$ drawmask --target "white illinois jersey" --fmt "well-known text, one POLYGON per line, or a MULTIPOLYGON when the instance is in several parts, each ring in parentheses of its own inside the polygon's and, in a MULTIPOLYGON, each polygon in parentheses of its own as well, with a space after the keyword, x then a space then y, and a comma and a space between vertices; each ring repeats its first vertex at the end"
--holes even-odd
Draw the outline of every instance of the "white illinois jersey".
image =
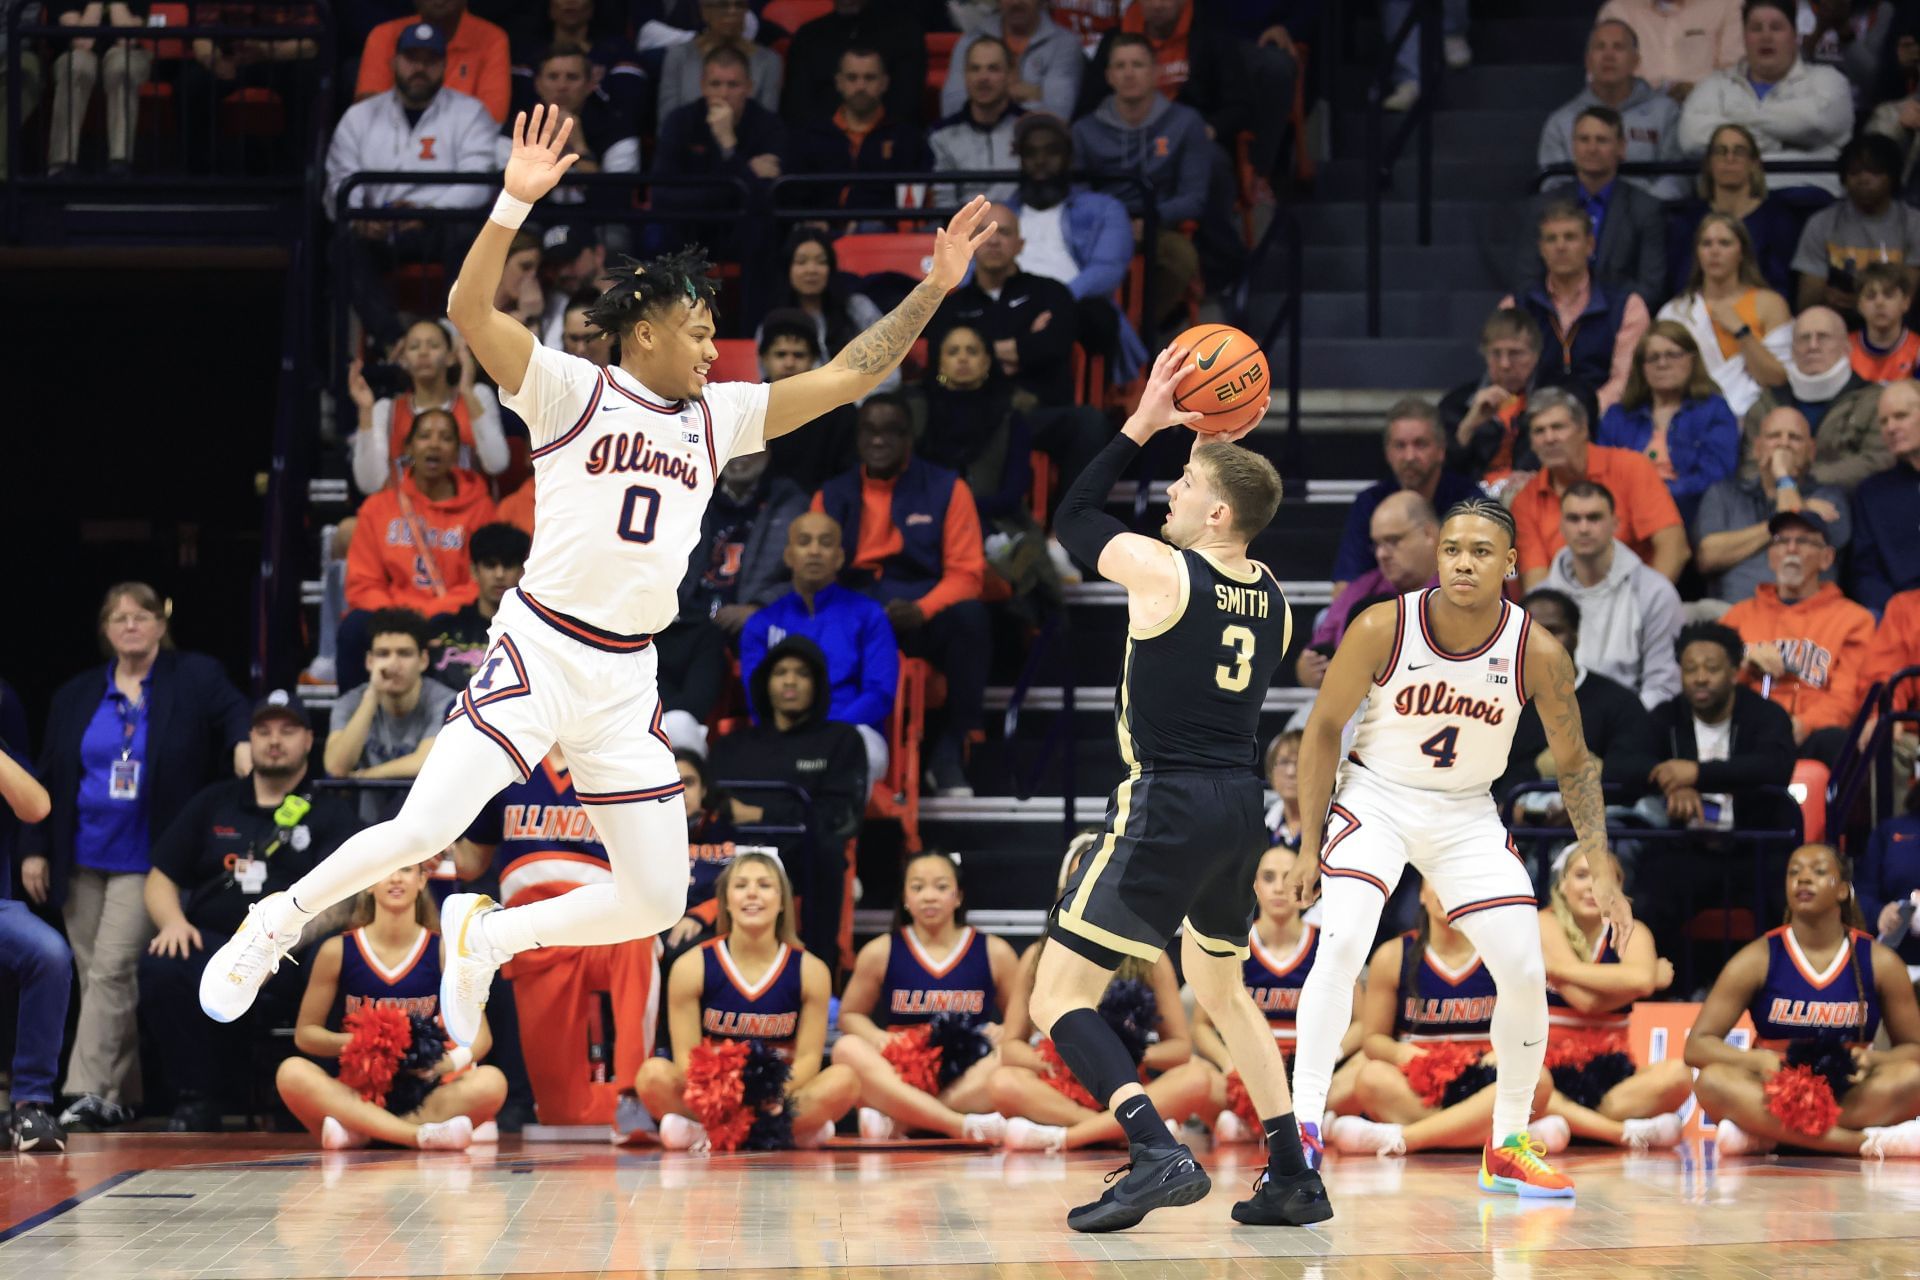
POLYGON ((743 383, 709 384, 700 399, 664 403, 624 371, 536 345, 520 388, 500 400, 526 421, 531 437, 535 482, 535 533, 519 589, 535 612, 565 629, 569 620, 617 637, 650 635, 667 627, 678 612, 678 592, 720 469, 733 457, 762 450, 769 386, 743 383))
POLYGON ((1470 793, 1485 792, 1506 769, 1514 731, 1524 703, 1525 651, 1530 622, 1525 611, 1503 600, 1498 624, 1486 643, 1464 654, 1441 649, 1429 623, 1428 610, 1437 588, 1426 588, 1397 598, 1394 649, 1383 678, 1378 678, 1363 705, 1348 760, 1394 783, 1422 790, 1470 793))

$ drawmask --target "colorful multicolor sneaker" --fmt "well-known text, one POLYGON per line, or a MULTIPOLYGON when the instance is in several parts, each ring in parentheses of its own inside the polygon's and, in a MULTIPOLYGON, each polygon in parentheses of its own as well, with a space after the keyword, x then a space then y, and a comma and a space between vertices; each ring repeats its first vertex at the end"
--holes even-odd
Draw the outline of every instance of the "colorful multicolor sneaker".
POLYGON ((1570 1179, 1552 1169, 1545 1159, 1546 1145, 1523 1130, 1509 1136, 1496 1147, 1490 1142, 1483 1150, 1483 1161, 1479 1176, 1479 1186, 1484 1192, 1515 1195, 1526 1198, 1571 1198, 1574 1194, 1574 1186, 1570 1179))

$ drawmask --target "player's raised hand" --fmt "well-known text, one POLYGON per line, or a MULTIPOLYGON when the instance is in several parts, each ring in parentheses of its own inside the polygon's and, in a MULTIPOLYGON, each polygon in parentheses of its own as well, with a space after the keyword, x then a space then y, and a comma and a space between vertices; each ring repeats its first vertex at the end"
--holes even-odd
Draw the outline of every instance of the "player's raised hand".
POLYGON ((523 112, 515 117, 512 150, 505 168, 503 186, 508 195, 529 203, 537 201, 550 191, 579 158, 578 153, 568 154, 567 149, 574 122, 571 116, 557 108, 536 105, 530 114, 523 112))
POLYGON ((962 281, 978 246, 995 232, 997 223, 988 219, 989 204, 984 196, 978 196, 957 212, 945 228, 937 229, 927 279, 944 290, 951 290, 962 281))
POLYGON ((1155 360, 1146 384, 1134 411, 1123 428, 1131 437, 1140 440, 1169 427, 1187 424, 1202 417, 1201 413, 1176 409, 1173 403, 1176 389, 1181 381, 1195 370, 1188 348, 1170 344, 1155 360))

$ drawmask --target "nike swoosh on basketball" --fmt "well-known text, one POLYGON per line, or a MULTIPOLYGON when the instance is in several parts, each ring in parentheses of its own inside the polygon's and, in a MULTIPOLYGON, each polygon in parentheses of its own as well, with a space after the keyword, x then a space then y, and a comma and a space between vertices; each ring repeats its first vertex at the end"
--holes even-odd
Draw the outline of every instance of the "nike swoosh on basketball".
POLYGON ((1196 360, 1197 368, 1201 371, 1208 371, 1226 348, 1232 341, 1232 335, 1224 338, 1214 352, 1207 356, 1201 357, 1196 360))

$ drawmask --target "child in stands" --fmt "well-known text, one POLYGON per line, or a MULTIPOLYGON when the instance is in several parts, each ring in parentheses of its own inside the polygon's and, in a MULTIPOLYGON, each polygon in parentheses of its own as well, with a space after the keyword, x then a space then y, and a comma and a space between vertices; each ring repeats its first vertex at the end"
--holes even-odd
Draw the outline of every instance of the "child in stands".
POLYGON ((1864 326, 1851 336, 1851 362, 1854 372, 1869 382, 1884 384, 1911 378, 1920 356, 1920 334, 1910 330, 1904 322, 1914 299, 1907 265, 1875 261, 1861 270, 1858 277, 1858 303, 1864 326))

